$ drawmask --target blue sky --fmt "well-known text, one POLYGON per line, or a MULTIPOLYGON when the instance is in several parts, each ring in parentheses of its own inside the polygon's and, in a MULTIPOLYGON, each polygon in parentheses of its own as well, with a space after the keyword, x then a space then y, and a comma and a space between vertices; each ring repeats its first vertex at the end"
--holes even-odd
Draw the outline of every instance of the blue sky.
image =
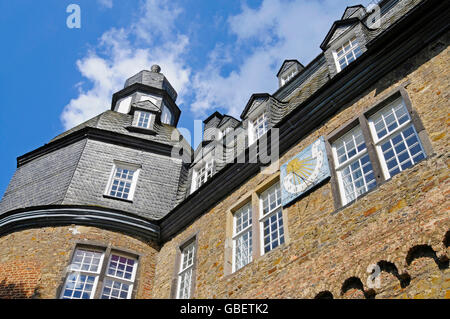
POLYGON ((341 17, 346 6, 361 3, 365 5, 370 1, 324 0, 217 0, 213 1, 187 0, 69 0, 21 0, 0 2, 0 29, 2 41, 0 83, 1 102, 0 115, 1 170, 0 177, 0 194, 3 194, 16 168, 16 158, 46 143, 55 136, 109 108, 112 94, 122 88, 125 80, 139 71, 157 63, 179 94, 177 102, 183 113, 178 126, 192 131, 195 119, 202 120, 216 110, 238 117, 252 93, 263 92, 273 93, 277 88, 276 74, 284 59, 297 59, 305 65, 320 53, 319 45, 334 21, 341 17), (72 3, 81 6, 81 29, 68 29, 66 7, 72 3))

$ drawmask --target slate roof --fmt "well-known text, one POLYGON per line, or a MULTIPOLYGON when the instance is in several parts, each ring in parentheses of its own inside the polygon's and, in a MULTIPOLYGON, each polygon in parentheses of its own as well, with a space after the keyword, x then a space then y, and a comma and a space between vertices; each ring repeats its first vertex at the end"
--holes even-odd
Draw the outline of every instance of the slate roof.
MULTIPOLYGON (((174 146, 178 144, 179 140, 172 140, 171 137, 174 134, 181 134, 175 127, 162 123, 155 123, 154 128, 156 134, 147 134, 129 130, 126 128, 131 126, 133 121, 133 115, 125 114, 108 110, 99 115, 65 132, 52 139, 51 142, 58 140, 72 133, 80 130, 86 127, 90 127, 136 137, 143 139, 174 146)), ((190 148, 190 146, 184 138, 182 142, 184 146, 190 148)))

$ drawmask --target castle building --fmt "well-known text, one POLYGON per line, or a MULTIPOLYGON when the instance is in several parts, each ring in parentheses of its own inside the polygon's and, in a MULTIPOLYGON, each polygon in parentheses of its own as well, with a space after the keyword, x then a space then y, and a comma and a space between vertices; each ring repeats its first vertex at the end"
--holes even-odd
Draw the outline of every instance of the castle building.
POLYGON ((126 80, 124 88, 112 96, 111 109, 63 133, 37 149, 18 157, 16 171, 0 203, 0 298, 61 298, 72 299, 127 298, 450 298, 450 282, 449 147, 449 1, 417 0, 384 0, 370 13, 361 4, 346 8, 341 19, 331 26, 320 47, 322 52, 306 66, 294 59, 284 60, 276 76, 279 87, 274 93, 257 93, 242 103, 243 110, 240 119, 216 112, 204 120, 203 140, 194 152, 176 127, 182 113, 176 103, 177 93, 157 65, 126 80))

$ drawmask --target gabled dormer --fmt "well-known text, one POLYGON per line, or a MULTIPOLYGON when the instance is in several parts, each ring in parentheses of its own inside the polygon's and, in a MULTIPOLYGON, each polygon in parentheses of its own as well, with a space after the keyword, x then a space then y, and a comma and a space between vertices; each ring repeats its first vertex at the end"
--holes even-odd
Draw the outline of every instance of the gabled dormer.
POLYGON ((133 115, 133 119, 132 126, 127 128, 131 131, 135 131, 143 133, 155 133, 155 122, 157 121, 161 122, 161 111, 159 107, 150 100, 144 100, 142 101, 136 102, 131 105, 131 109, 130 114, 133 115))
POLYGON ((366 10, 364 6, 359 4, 360 5, 349 6, 346 8, 342 17, 341 20, 343 20, 356 17, 360 19, 361 19, 365 16, 366 12, 366 10))
POLYGON ((293 78, 300 72, 304 69, 304 67, 299 61, 295 60, 285 60, 279 70, 277 74, 278 81, 279 83, 279 87, 283 86, 287 83, 293 78))
POLYGON ((224 116, 220 113, 216 111, 203 121, 204 126, 203 131, 203 141, 206 142, 212 141, 221 138, 218 127, 224 116))
POLYGON ((366 50, 366 45, 369 40, 369 34, 370 30, 362 21, 366 13, 364 7, 360 6, 356 6, 352 7, 348 7, 344 13, 343 19, 334 22, 331 28, 320 46, 323 51, 327 61, 330 75, 333 76, 342 71, 361 56, 366 50))
POLYGON ((243 123, 244 129, 247 129, 248 141, 248 145, 253 144, 271 128, 270 115, 270 103, 271 95, 267 93, 259 93, 257 94, 253 94, 247 104, 241 116, 243 123))
POLYGON ((113 95, 111 110, 121 113, 130 114, 133 112, 132 105, 143 102, 148 101, 158 108, 160 112, 159 116, 161 123, 167 124, 173 126, 177 125, 181 111, 175 102, 178 95, 164 75, 160 73, 161 69, 158 65, 153 65, 150 71, 144 70, 126 80, 124 88, 113 95))

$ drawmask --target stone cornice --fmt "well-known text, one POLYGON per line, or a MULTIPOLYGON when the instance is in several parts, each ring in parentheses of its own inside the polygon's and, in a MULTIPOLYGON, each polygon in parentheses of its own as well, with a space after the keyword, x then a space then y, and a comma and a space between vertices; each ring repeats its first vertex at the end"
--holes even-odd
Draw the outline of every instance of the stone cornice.
POLYGON ((72 225, 72 224, 97 227, 114 231, 118 231, 130 236, 146 240, 158 241, 160 229, 158 225, 145 219, 132 214, 121 211, 90 206, 58 205, 34 207, 23 209, 19 209, 0 215, 0 236, 17 231, 32 228, 57 226, 72 225))

